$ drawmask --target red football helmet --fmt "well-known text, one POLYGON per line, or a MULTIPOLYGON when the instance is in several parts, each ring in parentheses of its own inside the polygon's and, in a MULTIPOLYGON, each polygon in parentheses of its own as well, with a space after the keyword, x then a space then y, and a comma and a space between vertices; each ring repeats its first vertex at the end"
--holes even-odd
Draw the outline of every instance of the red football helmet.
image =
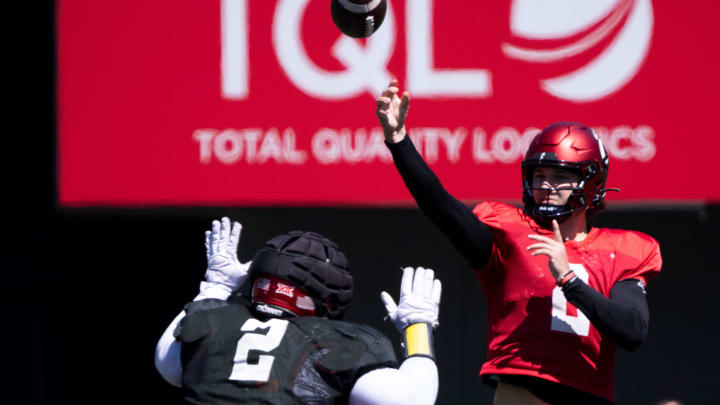
POLYGON ((604 208, 605 187, 609 168, 609 159, 600 139, 591 128, 575 122, 560 122, 551 124, 534 137, 522 162, 523 198, 525 212, 542 226, 549 226, 553 218, 561 222, 571 216, 573 212, 584 210, 591 214, 604 208), (578 183, 564 206, 556 206, 536 204, 533 194, 533 170, 538 167, 553 167, 565 169, 572 172, 578 176, 578 183))

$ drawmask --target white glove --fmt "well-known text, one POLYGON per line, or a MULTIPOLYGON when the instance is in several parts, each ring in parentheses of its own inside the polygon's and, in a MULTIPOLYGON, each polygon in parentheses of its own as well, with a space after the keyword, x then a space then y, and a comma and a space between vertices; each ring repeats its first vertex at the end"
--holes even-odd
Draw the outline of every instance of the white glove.
POLYGON ((415 270, 407 266, 403 271, 400 294, 399 305, 396 305, 392 297, 385 290, 381 294, 381 298, 388 313, 388 317, 400 332, 409 325, 416 323, 427 323, 435 327, 439 325, 438 319, 441 294, 441 282, 434 278, 433 270, 419 267, 415 270))
POLYGON ((219 298, 223 295, 227 296, 243 284, 248 275, 248 270, 252 262, 240 263, 237 257, 237 247, 239 242, 242 225, 238 222, 233 222, 231 229, 229 218, 223 217, 221 221, 213 220, 212 225, 212 231, 205 231, 205 243, 208 266, 205 275, 206 282, 201 284, 201 295, 219 298), (214 290, 221 293, 219 297, 217 293, 211 293, 206 290, 214 290))

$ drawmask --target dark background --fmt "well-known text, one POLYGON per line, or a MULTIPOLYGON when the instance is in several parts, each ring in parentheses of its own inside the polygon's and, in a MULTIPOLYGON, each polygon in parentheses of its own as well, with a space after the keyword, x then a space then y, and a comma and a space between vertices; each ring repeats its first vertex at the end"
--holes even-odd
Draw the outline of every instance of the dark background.
MULTIPOLYGON (((349 257, 355 278, 357 292, 346 319, 370 323, 397 341, 398 336, 390 324, 381 322, 385 312, 378 296, 383 288, 397 298, 401 265, 434 267, 443 283, 443 300, 436 346, 440 376, 439 404, 491 404, 492 391, 480 383, 477 373, 485 355, 487 327, 486 305, 478 281, 444 236, 415 208, 398 209, 342 208, 223 208, 179 207, 164 209, 62 209, 56 206, 55 181, 54 27, 53 2, 36 3, 30 19, 31 42, 22 49, 22 57, 31 62, 31 107, 24 111, 32 130, 28 140, 30 162, 15 166, 6 177, 18 178, 22 197, 6 214, 6 234, 13 243, 3 247, 3 341, 10 367, 3 367, 8 386, 25 384, 30 374, 32 403, 73 404, 96 403, 179 403, 180 391, 166 384, 153 367, 155 342, 184 304, 195 296, 205 268, 203 235, 211 220, 226 215, 245 225, 238 256, 246 262, 268 237, 294 229, 317 231, 335 240, 349 257)), ((692 204, 680 206, 612 206, 596 220, 596 225, 637 230, 649 233, 660 242, 664 259, 663 272, 648 288, 652 322, 647 343, 634 353, 618 352, 616 370, 617 404, 650 404, 669 396, 693 405, 715 402, 712 387, 718 380, 718 307, 715 292, 720 280, 712 254, 718 250, 720 215, 719 205, 692 204)))

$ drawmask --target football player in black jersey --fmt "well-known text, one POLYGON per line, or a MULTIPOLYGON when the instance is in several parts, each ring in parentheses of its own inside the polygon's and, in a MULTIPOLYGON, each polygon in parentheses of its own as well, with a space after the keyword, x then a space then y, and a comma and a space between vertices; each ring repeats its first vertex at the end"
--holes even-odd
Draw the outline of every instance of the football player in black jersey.
POLYGON ((438 321, 441 287, 432 270, 405 268, 402 275, 400 299, 397 305, 386 291, 381 296, 390 318, 403 336, 403 361, 399 366, 391 343, 382 333, 368 326, 340 320, 351 299, 353 283, 346 258, 334 242, 316 233, 295 231, 272 238, 255 255, 252 262, 241 264, 236 255, 242 225, 224 218, 213 222, 212 230, 206 232, 207 270, 198 295, 171 323, 157 344, 155 359, 156 368, 168 383, 183 388, 188 403, 197 404, 263 403, 268 404, 433 404, 437 396, 438 377, 433 355, 432 332, 438 321), (243 297, 237 290, 248 277, 253 285, 251 297, 243 297))

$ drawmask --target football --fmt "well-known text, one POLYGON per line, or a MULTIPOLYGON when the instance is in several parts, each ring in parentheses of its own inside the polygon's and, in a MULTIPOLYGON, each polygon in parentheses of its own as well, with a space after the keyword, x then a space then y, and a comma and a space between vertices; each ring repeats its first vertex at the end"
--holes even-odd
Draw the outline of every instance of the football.
POLYGON ((385 17, 387 9, 387 0, 331 0, 331 11, 333 22, 339 29, 344 34, 354 38, 361 38, 368 37, 374 33, 381 25, 385 17))

